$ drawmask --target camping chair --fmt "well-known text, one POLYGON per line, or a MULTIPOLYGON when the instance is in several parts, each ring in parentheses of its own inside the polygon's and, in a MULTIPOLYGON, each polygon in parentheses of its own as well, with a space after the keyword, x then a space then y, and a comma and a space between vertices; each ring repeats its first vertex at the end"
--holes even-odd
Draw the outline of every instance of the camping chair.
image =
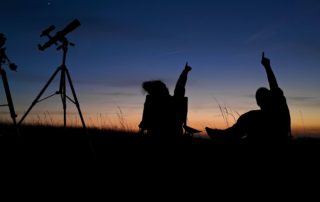
MULTIPOLYGON (((178 129, 176 132, 182 135, 193 136, 195 133, 202 132, 188 126, 187 125, 188 103, 188 97, 181 97, 183 98, 172 96, 168 99, 158 99, 160 98, 153 99, 155 98, 147 94, 146 99, 144 106, 143 117, 143 121, 142 121, 145 126, 151 127, 155 124, 159 126, 159 125, 163 124, 163 120, 167 121, 172 122, 179 126, 179 128, 170 128, 173 130, 178 129)), ((167 126, 162 126, 165 127, 167 126)))

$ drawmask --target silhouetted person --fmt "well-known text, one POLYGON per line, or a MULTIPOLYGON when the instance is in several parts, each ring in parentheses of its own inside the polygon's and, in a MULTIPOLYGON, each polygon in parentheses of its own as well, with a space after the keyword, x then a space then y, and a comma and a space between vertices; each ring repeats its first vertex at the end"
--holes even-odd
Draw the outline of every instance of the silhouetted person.
POLYGON ((250 142, 264 142, 285 143, 291 136, 291 124, 290 115, 286 100, 282 90, 279 87, 271 67, 269 59, 264 57, 264 53, 263 53, 261 62, 266 71, 269 84, 270 90, 264 87, 258 89, 256 93, 256 98, 257 104, 260 108, 260 110, 253 110, 241 115, 235 124, 230 128, 223 130, 206 128, 208 135, 213 139, 220 139, 235 140, 237 141, 243 138, 250 142))
POLYGON ((173 97, 170 95, 167 86, 163 82, 158 80, 152 81, 147 81, 142 84, 143 89, 148 93, 144 106, 143 114, 141 123, 139 125, 141 132, 147 131, 147 134, 152 138, 156 140, 172 140, 182 135, 183 131, 182 126, 186 123, 187 105, 187 100, 185 97, 185 88, 189 71, 191 71, 191 67, 187 63, 178 80, 176 84, 173 97))

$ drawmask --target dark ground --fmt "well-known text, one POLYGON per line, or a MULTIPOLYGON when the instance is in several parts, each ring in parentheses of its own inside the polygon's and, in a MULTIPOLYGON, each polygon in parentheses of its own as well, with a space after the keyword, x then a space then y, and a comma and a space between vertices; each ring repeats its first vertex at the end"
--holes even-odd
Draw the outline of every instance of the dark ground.
MULTIPOLYGON (((151 193, 149 200, 169 192, 167 198, 176 193, 181 200, 181 196, 189 197, 191 193, 196 194, 197 198, 207 193, 210 197, 227 192, 223 197, 229 196, 258 193, 253 188, 260 190, 266 190, 258 197, 264 197, 270 194, 271 187, 275 190, 285 190, 289 184, 300 189, 308 184, 313 186, 318 182, 315 177, 320 172, 318 166, 320 146, 320 140, 307 138, 294 140, 286 145, 250 145, 241 143, 217 142, 207 139, 183 138, 175 142, 154 142, 147 138, 134 133, 93 129, 88 130, 92 143, 90 147, 88 136, 82 128, 64 128, 41 126, 21 126, 20 131, 20 137, 16 137, 11 127, 7 125, 0 125, 0 162, 2 173, 2 182, 8 189, 16 191, 14 195, 27 196, 16 190, 22 189, 33 196, 41 192, 51 190, 50 197, 55 196, 63 189, 70 194, 70 190, 76 189, 71 198, 87 193, 89 188, 94 190, 89 199, 99 190, 108 198, 114 193, 116 198, 138 196, 151 193), (309 181, 306 183, 296 184, 300 179, 309 181), (240 194, 234 194, 233 190, 238 190, 240 194), (261 189, 262 185, 267 186, 267 189, 261 189)), ((293 193, 292 188, 289 193, 293 193)))
POLYGON ((194 159, 198 159, 199 157, 218 158, 241 156, 255 155, 257 151, 263 152, 269 154, 281 151, 284 159, 288 155, 294 155, 298 156, 303 153, 308 154, 317 154, 320 149, 320 139, 308 138, 295 139, 284 145, 275 144, 257 145, 247 144, 240 142, 219 142, 208 139, 185 137, 174 141, 170 140, 159 142, 133 132, 114 131, 110 130, 88 129, 89 137, 84 129, 80 128, 67 128, 43 126, 23 126, 19 128, 19 136, 15 135, 15 132, 10 125, 1 124, 0 127, 0 155, 5 158, 13 160, 60 161, 94 161, 96 160, 109 162, 108 161, 116 158, 119 160, 132 160, 138 157, 142 157, 146 159, 155 155, 159 157, 164 156, 170 156, 174 159, 189 158, 194 159))

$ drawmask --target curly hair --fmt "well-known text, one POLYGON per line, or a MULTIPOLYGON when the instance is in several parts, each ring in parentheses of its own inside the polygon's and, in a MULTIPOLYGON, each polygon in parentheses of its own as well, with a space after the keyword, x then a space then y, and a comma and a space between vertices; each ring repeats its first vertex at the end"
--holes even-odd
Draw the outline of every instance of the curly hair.
POLYGON ((158 96, 164 96, 169 95, 169 91, 167 87, 162 81, 158 80, 153 80, 155 81, 149 81, 143 82, 142 87, 148 94, 158 96))

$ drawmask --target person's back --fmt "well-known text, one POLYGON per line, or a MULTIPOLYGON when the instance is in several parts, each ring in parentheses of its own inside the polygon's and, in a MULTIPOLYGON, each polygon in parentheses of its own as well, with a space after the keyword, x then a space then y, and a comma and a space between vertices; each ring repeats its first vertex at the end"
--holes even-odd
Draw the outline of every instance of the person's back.
POLYGON ((287 105, 286 99, 281 89, 278 88, 270 90, 270 99, 269 104, 270 106, 265 110, 264 110, 266 118, 268 122, 268 126, 271 132, 269 135, 271 139, 272 138, 276 140, 285 141, 291 136, 291 122, 289 109, 287 105))
POLYGON ((153 137, 158 139, 159 138, 165 139, 170 135, 175 124, 174 121, 174 115, 172 105, 172 96, 168 95, 169 96, 162 96, 148 95, 147 94, 146 99, 144 106, 144 118, 140 125, 141 128, 146 128, 147 130, 147 134, 153 137))

